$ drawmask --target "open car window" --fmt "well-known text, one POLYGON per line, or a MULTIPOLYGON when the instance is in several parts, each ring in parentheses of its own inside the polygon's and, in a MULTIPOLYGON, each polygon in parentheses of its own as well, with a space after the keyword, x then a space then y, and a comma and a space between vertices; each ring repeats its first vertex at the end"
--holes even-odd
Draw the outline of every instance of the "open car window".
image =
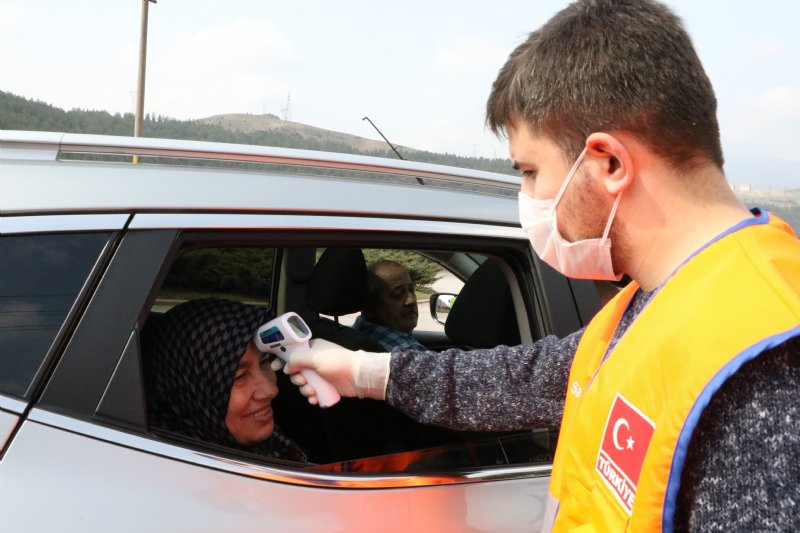
POLYGON ((186 250, 172 264, 165 280, 159 291, 153 311, 163 312, 184 301, 203 298, 221 298, 268 307, 271 305, 271 293, 275 264, 276 250, 272 248, 254 247, 211 247, 186 250))
MULTIPOLYGON (((205 298, 222 298, 270 309, 276 313, 295 311, 306 320, 315 338, 325 338, 353 350, 388 351, 351 326, 360 313, 358 291, 352 287, 353 270, 351 261, 363 262, 362 269, 372 261, 387 259, 401 263, 413 273, 417 287, 417 303, 421 326, 413 334, 424 349, 438 351, 454 347, 465 349, 520 344, 519 316, 526 316, 526 303, 512 300, 512 288, 522 293, 525 285, 512 273, 529 267, 511 264, 512 259, 473 250, 430 250, 354 247, 204 246, 194 242, 172 261, 157 292, 145 330, 177 304, 205 298), (335 257, 336 276, 318 271, 326 262, 322 254, 335 257), (438 292, 449 295, 440 299, 447 307, 430 306, 430 296, 438 292), (475 327, 489 320, 501 325, 485 328, 475 327)), ((384 402, 346 398, 334 406, 324 410, 311 406, 282 372, 276 375, 279 394, 271 401, 277 431, 304 451, 309 463, 298 468, 345 473, 404 473, 457 472, 514 465, 551 463, 558 433, 548 428, 511 432, 458 431, 418 423, 384 402)), ((162 437, 184 445, 192 439, 151 428, 162 437)), ((235 446, 230 449, 234 455, 241 451, 235 446)), ((209 448, 218 453, 218 444, 209 448)))
MULTIPOLYGON (((421 336, 423 340, 432 337, 428 334, 432 332, 444 333, 443 318, 449 310, 440 305, 440 316, 438 320, 432 316, 430 302, 431 296, 437 294, 446 294, 450 296, 440 298, 439 302, 452 302, 464 286, 464 281, 486 257, 479 254, 468 254, 463 252, 441 251, 422 251, 388 248, 363 248, 362 252, 368 269, 380 262, 391 261, 400 264, 407 270, 414 285, 418 315, 418 320, 414 336, 421 336)), ((352 327, 360 313, 359 311, 338 317, 339 323, 352 327)), ((321 248, 317 253, 317 258, 325 251, 321 248)))

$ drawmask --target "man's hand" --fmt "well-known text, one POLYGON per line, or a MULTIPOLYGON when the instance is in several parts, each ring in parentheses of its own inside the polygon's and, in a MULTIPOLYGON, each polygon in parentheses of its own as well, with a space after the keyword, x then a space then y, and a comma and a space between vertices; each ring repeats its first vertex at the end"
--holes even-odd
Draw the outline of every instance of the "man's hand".
MULTIPOLYGON (((318 402, 315 390, 299 372, 306 368, 313 369, 324 379, 333 385, 342 396, 363 398, 384 399, 386 384, 388 379, 390 355, 386 353, 373 353, 361 351, 352 351, 323 339, 312 339, 308 349, 298 348, 293 350, 283 371, 290 375, 292 383, 298 386, 301 393, 315 406, 318 402)), ((271 363, 274 370, 280 369, 282 363, 277 359, 271 363)))

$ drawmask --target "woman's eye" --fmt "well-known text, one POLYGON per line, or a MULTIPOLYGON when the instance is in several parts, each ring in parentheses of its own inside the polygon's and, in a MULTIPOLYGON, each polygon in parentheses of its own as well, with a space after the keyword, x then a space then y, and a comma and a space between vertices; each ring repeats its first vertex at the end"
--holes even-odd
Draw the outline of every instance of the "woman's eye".
POLYGON ((521 177, 527 179, 535 179, 536 175, 536 171, 528 170, 530 171, 522 171, 521 173, 521 177))
POLYGON ((241 372, 236 374, 235 375, 234 381, 240 381, 241 379, 241 378, 245 377, 246 373, 245 372, 241 372))

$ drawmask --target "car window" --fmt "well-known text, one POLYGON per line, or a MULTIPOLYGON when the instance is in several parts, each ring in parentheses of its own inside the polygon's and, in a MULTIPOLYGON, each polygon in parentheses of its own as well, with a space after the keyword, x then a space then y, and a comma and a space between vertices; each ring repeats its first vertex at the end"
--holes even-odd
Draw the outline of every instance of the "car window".
MULTIPOLYGON (((460 471, 471 468, 534 463, 545 464, 551 461, 557 438, 556 432, 546 428, 516 432, 485 432, 449 430, 415 422, 383 402, 344 399, 332 409, 324 410, 309 405, 284 374, 277 373, 279 394, 272 401, 275 420, 281 433, 304 450, 314 469, 343 472, 401 472, 460 471)), ((509 282, 515 283, 499 266, 504 260, 475 252, 386 248, 337 248, 296 248, 310 252, 308 263, 282 260, 284 272, 280 280, 303 293, 302 299, 284 293, 281 302, 316 302, 314 293, 322 288, 324 306, 338 307, 329 297, 351 299, 350 269, 340 267, 361 253, 366 264, 382 261, 395 261, 407 269, 415 283, 420 322, 428 325, 416 329, 417 338, 426 349, 441 350, 453 347, 469 348, 519 344, 520 340, 514 303, 510 297, 509 282), (324 254, 337 255, 334 270, 322 276, 324 283, 315 286, 313 274, 324 254), (448 324, 448 328, 431 318, 430 296, 436 292, 456 295, 443 298, 438 317, 448 324), (340 284, 347 285, 347 291, 334 290, 340 284)), ((181 302, 211 297, 268 306, 277 250, 291 258, 293 248, 254 247, 200 247, 195 243, 171 263, 150 315, 159 315, 181 302)), ((314 312, 289 305, 280 311, 295 311, 305 317, 314 336, 337 342, 351 349, 359 349, 369 332, 348 329, 359 313, 338 316, 341 326, 314 312)), ((143 334, 145 353, 148 347, 146 328, 143 334)))
MULTIPOLYGON (((464 285, 464 281, 477 265, 476 261, 485 260, 485 256, 456 252, 420 251, 400 249, 374 248, 361 249, 368 267, 382 261, 392 261, 398 263, 407 269, 415 289, 416 303, 418 310, 418 321, 414 331, 444 333, 444 323, 433 318, 430 309, 430 299, 433 294, 442 293, 457 295, 464 285)), ((352 326, 361 312, 357 312, 338 317, 341 324, 352 326)), ((452 300, 442 297, 441 302, 452 300)), ((319 249, 317 255, 319 257, 323 249, 319 249)))
POLYGON ((275 248, 249 247, 214 247, 189 250, 180 255, 171 266, 166 279, 159 292, 152 310, 156 312, 163 312, 184 301, 203 298, 221 298, 268 307, 271 303, 271 287, 275 263, 275 248))
POLYGON ((0 237, 0 392, 21 397, 26 396, 33 379, 46 356, 87 278, 109 238, 108 233, 87 233, 83 234, 69 234, 6 236, 0 237))

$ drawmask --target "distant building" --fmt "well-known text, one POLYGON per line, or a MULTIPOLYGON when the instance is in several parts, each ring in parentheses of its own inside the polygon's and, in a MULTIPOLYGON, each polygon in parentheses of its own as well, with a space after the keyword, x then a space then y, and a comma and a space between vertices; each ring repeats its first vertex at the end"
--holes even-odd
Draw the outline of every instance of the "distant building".
POLYGON ((736 185, 732 183, 729 183, 730 187, 733 191, 738 192, 749 192, 753 189, 752 188, 750 184, 746 184, 736 185))

